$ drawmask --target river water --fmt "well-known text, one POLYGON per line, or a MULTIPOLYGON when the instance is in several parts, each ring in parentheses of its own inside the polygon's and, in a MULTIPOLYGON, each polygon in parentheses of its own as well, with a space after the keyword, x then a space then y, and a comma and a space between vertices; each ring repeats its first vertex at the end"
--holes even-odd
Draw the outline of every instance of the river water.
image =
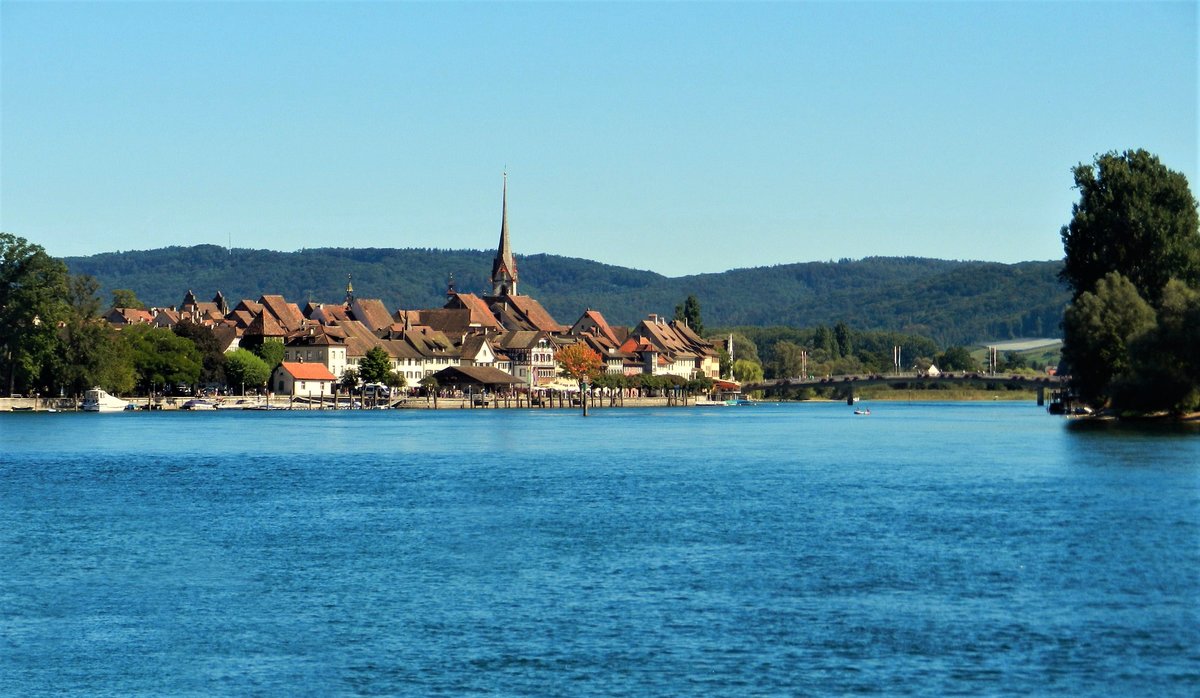
POLYGON ((746 407, 596 410, 586 420, 573 411, 464 410, 458 411, 58 414, 0 414, 0 695, 744 696, 867 693, 891 695, 1194 695, 1200 691, 1200 432, 1181 428, 1110 428, 1073 425, 1028 403, 876 404, 867 418, 838 403, 746 407))

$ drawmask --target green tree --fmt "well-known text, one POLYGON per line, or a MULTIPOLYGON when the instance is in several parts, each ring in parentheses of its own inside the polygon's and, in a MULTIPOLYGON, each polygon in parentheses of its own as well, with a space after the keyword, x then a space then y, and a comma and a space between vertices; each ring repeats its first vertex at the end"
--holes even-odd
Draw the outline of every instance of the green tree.
POLYGON ((270 368, 272 372, 282 363, 285 353, 285 349, 282 342, 277 339, 269 338, 252 347, 251 350, 263 360, 270 368))
POLYGON ((1138 293, 1134 285, 1118 272, 1109 272, 1096 285, 1095 292, 1085 291, 1065 310, 1063 323, 1064 333, 1063 359, 1069 365, 1072 388, 1081 399, 1095 406, 1107 404, 1114 380, 1128 377, 1131 365, 1129 346, 1156 326, 1155 311, 1138 293))
POLYGON ((814 330, 813 343, 813 350, 824 352, 826 356, 833 357, 838 356, 838 342, 832 330, 824 325, 820 325, 814 330))
POLYGON ((732 333, 733 339, 733 360, 746 359, 761 364, 762 362, 759 356, 758 348, 755 342, 744 334, 737 332, 732 333))
POLYGON ((259 356, 248 350, 239 348, 228 354, 225 359, 224 370, 226 383, 231 387, 240 386, 242 394, 245 395, 245 387, 261 388, 270 380, 271 368, 259 356))
POLYGON ((844 322, 838 322, 833 331, 836 343, 838 356, 847 357, 853 354, 854 349, 852 332, 844 322))
POLYGON ((127 393, 135 387, 135 375, 128 347, 120 338, 117 331, 100 317, 101 303, 98 293, 99 284, 92 276, 76 275, 69 278, 67 299, 68 311, 60 331, 60 367, 57 371, 59 385, 72 395, 77 395, 94 386, 99 386, 115 394, 127 393))
POLYGON ((686 299, 684 303, 676 306, 674 319, 678 321, 683 321, 698 335, 702 336, 703 330, 703 322, 701 316, 700 303, 695 295, 691 294, 686 299))
POLYGON ((141 324, 128 326, 120 334, 128 342, 139 385, 151 391, 157 386, 182 384, 191 385, 198 381, 202 366, 202 356, 191 340, 179 336, 167 329, 141 324))
POLYGON ((383 383, 392 369, 390 356, 382 347, 376 346, 368 350, 359 364, 358 372, 361 379, 364 383, 383 383))
POLYGON ((1156 327, 1130 345, 1131 371, 1113 383, 1113 405, 1118 408, 1143 412, 1168 411, 1178 414, 1200 409, 1200 327, 1200 291, 1178 280, 1171 280, 1165 287, 1156 327))
POLYGON ((200 352, 202 357, 202 368, 199 380, 204 383, 225 383, 224 368, 226 358, 224 347, 212 329, 205 325, 187 320, 181 320, 171 330, 177 335, 191 340, 200 352))
POLYGON ((58 348, 57 324, 66 315, 67 269, 64 263, 47 255, 42 247, 7 233, 0 233, 0 372, 9 393, 48 388, 40 379, 43 369, 53 365, 58 348))
POLYGON ((959 346, 952 346, 936 356, 935 361, 940 370, 945 371, 977 371, 981 368, 979 364, 965 347, 959 346))
POLYGON ((738 359, 734 361, 732 368, 732 374, 735 380, 742 384, 758 382, 762 380, 764 376, 763 368, 759 363, 746 359, 738 359))
POLYGON ((1073 207, 1072 221, 1060 230, 1066 258, 1060 276, 1071 288, 1074 300, 1095 288, 1096 284, 1110 272, 1117 272, 1130 281, 1141 297, 1157 308, 1168 279, 1176 278, 1193 285, 1200 283, 1200 238, 1196 198, 1192 194, 1185 176, 1164 166, 1156 156, 1139 149, 1119 154, 1112 152, 1096 157, 1093 165, 1079 164, 1073 172, 1080 199, 1073 207))
POLYGON ((140 301, 134 291, 127 289, 114 289, 112 292, 112 307, 119 308, 145 309, 145 305, 140 301))
POLYGON ((359 373, 356 369, 348 368, 343 373, 339 382, 342 389, 352 392, 359 387, 360 379, 359 373))
POLYGON ((998 363, 997 370, 1002 371, 1016 371, 1027 368, 1028 364, 1027 360, 1024 354, 1016 351, 1006 351, 998 363))
POLYGON ((407 378, 399 371, 390 371, 384 381, 385 385, 392 389, 404 389, 407 385, 407 378))
POLYGON ((791 378, 803 376, 804 368, 804 360, 803 356, 804 348, 789 341, 783 340, 776 343, 774 347, 774 359, 771 366, 774 378, 791 378))

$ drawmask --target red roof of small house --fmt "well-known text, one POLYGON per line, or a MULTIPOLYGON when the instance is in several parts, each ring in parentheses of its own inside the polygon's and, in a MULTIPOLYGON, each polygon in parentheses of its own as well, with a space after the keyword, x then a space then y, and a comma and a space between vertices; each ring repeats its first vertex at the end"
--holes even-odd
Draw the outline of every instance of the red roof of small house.
POLYGON ((281 362, 281 368, 290 374, 295 380, 321 380, 332 381, 337 380, 325 365, 319 363, 291 362, 281 362))

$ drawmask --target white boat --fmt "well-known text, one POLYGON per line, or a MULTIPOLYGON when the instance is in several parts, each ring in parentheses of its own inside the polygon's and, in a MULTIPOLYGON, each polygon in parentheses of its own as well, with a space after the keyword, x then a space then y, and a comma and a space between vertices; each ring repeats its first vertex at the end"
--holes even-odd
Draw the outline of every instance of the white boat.
POLYGON ((183 404, 180 409, 185 410, 214 410, 218 407, 213 402, 201 399, 192 399, 183 404))
POLYGON ((113 396, 98 387, 85 392, 84 400, 81 404, 81 410, 89 412, 119 412, 125 410, 130 403, 126 401, 113 396))

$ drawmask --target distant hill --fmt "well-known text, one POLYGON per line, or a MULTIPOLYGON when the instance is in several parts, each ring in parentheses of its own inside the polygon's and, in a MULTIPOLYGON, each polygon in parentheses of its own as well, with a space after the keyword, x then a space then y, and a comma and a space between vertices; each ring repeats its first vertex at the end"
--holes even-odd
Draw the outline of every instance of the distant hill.
MULTIPOLYGON (((553 255, 518 256, 521 292, 536 297, 560 322, 571 323, 587 308, 600 309, 613 324, 633 325, 650 312, 669 315, 691 293, 699 298, 706 327, 783 325, 806 327, 842 321, 854 329, 906 331, 926 335, 944 345, 1021 337, 1058 337, 1058 324, 1069 293, 1057 279, 1061 261, 1010 264, 952 261, 905 257, 788 264, 672 278, 660 274, 553 255)), ((450 273, 460 291, 486 291, 493 251, 417 249, 309 249, 292 253, 202 246, 100 254, 65 259, 72 272, 95 275, 107 295, 114 288, 131 288, 147 306, 177 305, 189 288, 206 301, 219 290, 232 302, 275 292, 303 305, 306 301, 341 302, 349 273, 357 296, 382 299, 389 308, 441 307, 450 273)))

